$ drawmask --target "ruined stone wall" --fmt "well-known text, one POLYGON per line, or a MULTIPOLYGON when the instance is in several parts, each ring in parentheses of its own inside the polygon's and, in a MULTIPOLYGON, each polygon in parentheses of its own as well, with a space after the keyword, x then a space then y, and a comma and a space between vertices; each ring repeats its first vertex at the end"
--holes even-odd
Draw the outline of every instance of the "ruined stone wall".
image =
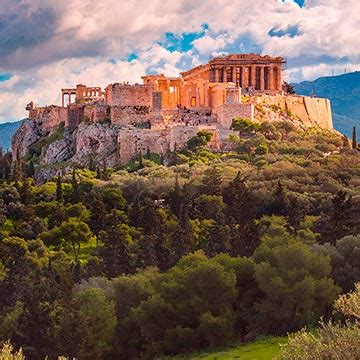
POLYGON ((106 89, 106 97, 105 95, 107 105, 114 106, 145 106, 152 107, 152 99, 153 85, 143 85, 135 84, 137 85, 117 84, 118 83, 109 85, 106 89))
POLYGON ((250 103, 246 104, 227 103, 220 106, 217 110, 217 123, 220 128, 226 129, 230 129, 232 122, 233 118, 247 118, 253 121, 254 117, 254 105, 250 103))
POLYGON ((117 124, 126 126, 127 125, 133 125, 145 123, 150 121, 150 108, 146 106, 112 106, 110 110, 110 116, 112 124, 117 124))
POLYGON ((189 140, 193 137, 197 135, 198 132, 203 130, 208 131, 213 133, 213 137, 208 145, 211 149, 216 150, 220 148, 220 145, 218 139, 218 135, 216 126, 179 126, 177 127, 170 128, 169 135, 169 147, 171 151, 178 150, 184 148, 189 140))
POLYGON ((101 122, 107 119, 111 120, 110 119, 111 115, 110 114, 110 107, 106 105, 88 105, 84 106, 84 119, 94 123, 99 122, 101 122))
POLYGON ((162 154, 166 153, 169 149, 169 131, 164 129, 120 129, 118 135, 118 145, 120 161, 121 164, 125 164, 141 152, 144 155, 148 150, 155 153, 162 154))
POLYGON ((166 125, 171 126, 193 126, 206 125, 210 124, 212 120, 211 115, 211 109, 205 111, 182 111, 164 112, 164 121, 166 125))
POLYGON ((260 105, 265 105, 269 106, 274 105, 281 109, 286 111, 294 117, 302 122, 306 126, 319 126, 328 129, 333 129, 333 125, 331 107, 330 101, 328 99, 320 98, 315 98, 303 96, 280 96, 282 95, 270 96, 264 95, 255 98, 256 103, 260 105))
POLYGON ((180 126, 171 128, 161 129, 120 129, 118 135, 118 144, 120 163, 124 165, 140 153, 144 154, 148 151, 160 154, 165 154, 168 150, 172 151, 181 149, 185 147, 187 143, 192 137, 196 136, 199 131, 204 130, 209 131, 213 133, 213 137, 208 146, 215 151, 221 148, 221 146, 218 135, 218 129, 214 126, 180 126))
POLYGON ((41 125, 42 130, 46 132, 51 131, 57 128, 62 121, 67 127, 68 125, 67 109, 59 106, 52 105, 45 107, 34 108, 29 111, 29 119, 41 125))

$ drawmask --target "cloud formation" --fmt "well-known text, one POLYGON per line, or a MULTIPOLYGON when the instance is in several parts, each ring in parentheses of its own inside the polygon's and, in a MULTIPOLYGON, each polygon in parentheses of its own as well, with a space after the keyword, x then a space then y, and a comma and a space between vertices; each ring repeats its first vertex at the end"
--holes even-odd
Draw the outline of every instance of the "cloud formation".
POLYGON ((139 82, 141 74, 159 71, 174 76, 180 71, 206 61, 218 53, 251 52, 285 56, 288 61, 287 77, 292 82, 340 72, 345 68, 349 70, 356 69, 360 59, 359 49, 360 30, 358 18, 360 3, 356 0, 295 0, 255 0, 251 1, 215 0, 200 1, 186 0, 74 0, 70 1, 46 0, 0 0, 0 122, 25 117, 24 105, 31 100, 41 105, 59 102, 59 89, 64 86, 74 86, 76 82, 104 86, 112 82, 122 81, 139 82))

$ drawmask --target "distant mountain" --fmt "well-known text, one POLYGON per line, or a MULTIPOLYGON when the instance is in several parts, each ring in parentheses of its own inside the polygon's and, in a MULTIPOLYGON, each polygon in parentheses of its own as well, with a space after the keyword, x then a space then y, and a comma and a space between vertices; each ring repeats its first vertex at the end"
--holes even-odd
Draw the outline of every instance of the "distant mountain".
POLYGON ((22 122, 22 120, 20 121, 10 123, 6 123, 0 124, 0 147, 5 150, 7 149, 11 150, 11 140, 13 135, 17 129, 18 129, 22 122))
POLYGON ((357 127, 358 136, 360 136, 360 71, 331 77, 322 77, 314 81, 305 81, 298 84, 292 84, 294 87, 297 94, 302 95, 314 95, 320 97, 325 97, 331 100, 333 115, 334 127, 346 135, 351 137, 353 125, 357 127))

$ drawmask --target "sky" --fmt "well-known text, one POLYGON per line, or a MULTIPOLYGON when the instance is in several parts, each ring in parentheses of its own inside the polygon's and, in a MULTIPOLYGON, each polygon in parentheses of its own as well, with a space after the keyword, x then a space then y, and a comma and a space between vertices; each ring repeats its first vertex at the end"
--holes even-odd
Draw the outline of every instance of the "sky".
POLYGON ((26 117, 25 105, 31 101, 40 106, 60 103, 60 89, 82 83, 87 85, 104 87, 110 83, 126 81, 141 83, 141 75, 159 72, 169 76, 177 76, 179 72, 208 61, 212 57, 222 54, 251 52, 285 57, 287 61, 285 76, 287 81, 298 82, 350 71, 360 70, 360 0, 149 0, 0 0, 0 122, 14 121, 26 117))

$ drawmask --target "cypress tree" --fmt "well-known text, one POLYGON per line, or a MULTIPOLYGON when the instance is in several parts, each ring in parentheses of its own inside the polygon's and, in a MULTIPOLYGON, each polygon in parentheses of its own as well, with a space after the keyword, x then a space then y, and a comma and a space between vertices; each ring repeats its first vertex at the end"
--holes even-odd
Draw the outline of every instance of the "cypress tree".
POLYGON ((33 178, 34 178, 35 174, 35 168, 33 160, 30 160, 28 168, 28 177, 33 178))
POLYGON ((352 149, 355 149, 356 151, 357 147, 357 139, 356 128, 354 125, 352 135, 352 149))
POLYGON ((207 256, 212 257, 217 255, 221 253, 225 253, 229 251, 230 247, 231 237, 231 232, 229 226, 225 224, 225 219, 224 214, 220 214, 216 220, 208 235, 205 250, 207 256))
POLYGON ((96 177, 97 179, 101 179, 102 177, 101 170, 99 166, 97 166, 96 169, 96 177))
POLYGON ((182 200, 181 190, 178 178, 178 175, 176 175, 175 182, 174 190, 169 194, 169 196, 168 200, 170 208, 174 214, 178 217, 180 216, 180 208, 182 200))
POLYGON ((190 222, 188 205, 184 200, 181 205, 179 223, 172 237, 172 242, 173 258, 175 262, 179 260, 182 256, 187 254, 193 250, 194 241, 194 237, 192 227, 190 222))
POLYGON ((24 205, 28 205, 32 204, 34 199, 31 191, 30 184, 28 178, 25 178, 23 182, 20 191, 20 197, 21 201, 24 205))
POLYGON ((91 155, 89 159, 89 170, 92 171, 96 171, 96 165, 95 160, 93 155, 91 155))
POLYGON ((56 189, 56 200, 59 202, 63 202, 64 199, 63 196, 62 182, 62 178, 60 174, 59 174, 57 178, 56 189))
POLYGON ((259 237, 256 222, 256 206, 254 198, 244 179, 240 177, 240 173, 239 172, 235 179, 230 182, 228 186, 224 191, 224 201, 227 206, 227 218, 231 224, 232 238, 232 255, 237 256, 250 256, 259 244, 259 237))
POLYGON ((140 169, 144 168, 144 164, 143 159, 142 152, 140 151, 138 159, 138 169, 140 169))
POLYGON ((103 243, 103 247, 99 251, 100 256, 102 259, 105 273, 108 277, 113 278, 125 273, 129 273, 131 270, 131 260, 128 249, 129 239, 131 238, 128 231, 128 227, 125 225, 115 225, 115 224, 105 231, 100 231, 100 238, 103 243))
POLYGON ((209 195, 221 195, 222 191, 221 186, 222 182, 223 182, 220 170, 216 167, 211 167, 205 171, 203 181, 204 192, 209 195))
POLYGON ((108 172, 106 160, 104 158, 103 162, 102 175, 102 179, 106 181, 109 180, 109 174, 108 172))
POLYGON ((72 172, 72 182, 71 180, 72 186, 72 203, 75 204, 81 201, 80 187, 79 186, 76 176, 76 172, 75 167, 72 172))

